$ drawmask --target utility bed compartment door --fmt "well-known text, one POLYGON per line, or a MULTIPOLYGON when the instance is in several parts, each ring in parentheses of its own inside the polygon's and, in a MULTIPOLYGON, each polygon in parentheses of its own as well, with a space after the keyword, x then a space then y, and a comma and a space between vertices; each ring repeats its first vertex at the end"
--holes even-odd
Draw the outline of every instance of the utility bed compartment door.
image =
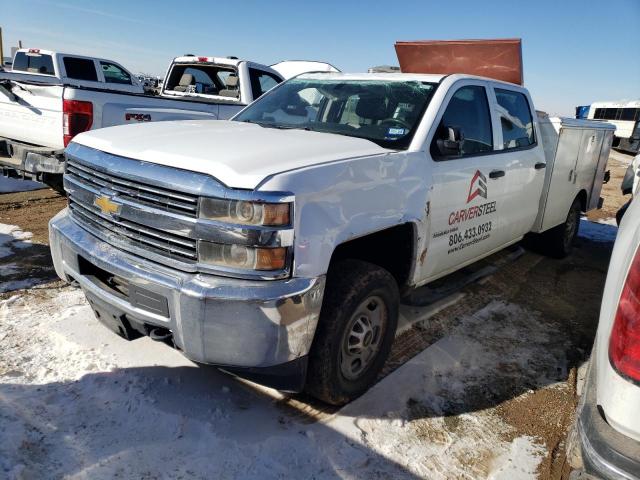
MULTIPOLYGON (((541 200, 541 210, 542 218, 541 231, 547 230, 564 222, 567 216, 568 210, 576 195, 575 178, 576 167, 583 134, 582 130, 560 128, 559 134, 556 138, 556 144, 555 155, 551 159, 547 158, 545 186, 541 200)), ((551 135, 547 136, 543 134, 545 140, 553 141, 551 135)))
POLYGON ((540 210, 533 231, 538 232, 545 231, 563 223, 566 219, 570 206, 580 191, 584 190, 587 195, 586 211, 597 208, 610 148, 612 130, 603 125, 595 126, 580 123, 572 119, 539 119, 547 164, 544 187, 540 201, 540 210))
MULTIPOLYGON (((596 170, 592 183, 585 185, 590 193, 588 200, 587 210, 591 210, 597 208, 599 203, 609 155, 613 137, 613 131, 602 130, 597 132, 597 140, 593 146, 593 157, 592 161, 596 170)), ((582 176, 579 173, 579 178, 582 176)))

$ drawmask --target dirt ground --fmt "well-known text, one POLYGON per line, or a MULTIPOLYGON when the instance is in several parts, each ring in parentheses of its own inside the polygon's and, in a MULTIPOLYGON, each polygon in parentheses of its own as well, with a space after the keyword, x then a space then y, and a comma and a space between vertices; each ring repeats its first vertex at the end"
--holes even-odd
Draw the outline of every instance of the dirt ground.
MULTIPOLYGON (((576 385, 579 367, 588 359, 597 326, 601 297, 613 243, 597 241, 588 235, 579 237, 574 254, 563 260, 554 260, 516 246, 473 265, 460 272, 412 293, 405 298, 401 313, 408 317, 424 315, 424 319, 415 321, 399 334, 382 376, 386 376, 452 331, 469 336, 482 347, 503 357, 497 369, 474 374, 477 381, 467 382, 462 396, 448 401, 439 411, 445 430, 453 432, 460 428, 469 412, 485 412, 509 424, 510 430, 501 434, 508 440, 524 435, 534 438, 544 450, 544 458, 538 469, 539 479, 568 479, 569 469, 565 454, 565 443, 568 430, 572 423, 577 402, 576 385), (522 316, 518 332, 512 332, 507 346, 499 334, 468 321, 483 308, 497 304, 517 306, 531 315, 522 316), (517 349, 529 347, 532 353, 523 360, 517 349), (438 306, 424 314, 429 305, 438 306)), ((13 251, 10 256, 0 259, 1 281, 14 281, 25 271, 45 282, 55 280, 47 247, 47 221, 66 205, 66 200, 51 190, 44 190, 0 195, 0 223, 19 226, 25 232, 33 232, 32 247, 13 251), (5 269, 9 264, 14 266, 12 271, 5 269)), ((613 151, 609 161, 611 180, 603 189, 604 209, 588 214, 589 220, 609 220, 628 197, 622 197, 619 187, 630 158, 613 151)), ((335 410, 319 404, 302 395, 286 396, 279 402, 286 415, 304 419, 311 424, 333 415, 335 410)), ((489 313, 491 325, 509 329, 511 321, 498 309, 489 313)), ((419 400, 409 400, 406 407, 418 417, 433 416, 419 400)), ((423 428, 420 434, 432 438, 442 434, 423 428)), ((8 298, 9 293, 3 293, 0 298, 8 298)), ((53 289, 60 283, 51 283, 53 289)))
POLYGON ((48 244, 48 221, 57 213, 65 207, 67 202, 65 197, 48 188, 32 191, 0 194, 0 223, 19 226, 24 230, 33 233, 32 242, 42 244, 48 244))

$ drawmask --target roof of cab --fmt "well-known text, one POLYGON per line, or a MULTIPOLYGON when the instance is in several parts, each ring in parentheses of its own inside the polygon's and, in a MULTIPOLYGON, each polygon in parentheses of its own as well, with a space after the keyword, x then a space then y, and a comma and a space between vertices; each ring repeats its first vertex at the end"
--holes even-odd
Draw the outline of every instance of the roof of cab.
POLYGON ((17 50, 16 54, 20 52, 44 55, 49 55, 56 58, 63 57, 70 57, 102 61, 114 63, 120 65, 119 63, 109 59, 100 57, 83 55, 72 53, 67 53, 48 50, 36 48, 23 48, 17 50))
POLYGON ((461 80, 473 79, 503 85, 514 89, 523 90, 527 90, 523 86, 490 78, 460 73, 454 74, 432 74, 410 73, 384 73, 380 72, 368 73, 354 73, 312 72, 299 75, 297 78, 313 79, 323 79, 342 80, 346 81, 353 80, 373 80, 396 81, 420 81, 434 83, 438 83, 446 78, 453 82, 461 80))
POLYGON ((397 81, 422 81, 436 83, 440 82, 446 75, 428 74, 398 73, 348 73, 326 72, 312 72, 300 74, 297 78, 312 79, 320 79, 343 80, 347 81, 352 80, 374 80, 397 81))

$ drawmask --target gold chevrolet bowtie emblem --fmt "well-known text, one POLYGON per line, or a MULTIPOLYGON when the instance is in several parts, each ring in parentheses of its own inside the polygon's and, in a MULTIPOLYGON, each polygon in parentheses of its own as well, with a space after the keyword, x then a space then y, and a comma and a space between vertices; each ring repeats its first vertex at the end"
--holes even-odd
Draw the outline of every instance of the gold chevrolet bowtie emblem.
POLYGON ((113 201, 106 195, 101 195, 95 197, 94 204, 103 212, 101 213, 107 214, 112 216, 119 214, 121 209, 121 205, 113 201))

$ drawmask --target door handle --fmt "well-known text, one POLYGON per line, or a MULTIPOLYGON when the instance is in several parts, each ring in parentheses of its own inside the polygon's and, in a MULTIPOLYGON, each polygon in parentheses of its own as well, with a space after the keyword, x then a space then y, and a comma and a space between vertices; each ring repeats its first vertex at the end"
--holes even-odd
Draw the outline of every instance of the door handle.
POLYGON ((505 171, 501 170, 495 170, 491 172, 490 171, 489 177, 493 179, 496 179, 505 176, 505 171))
POLYGON ((535 164, 534 168, 537 170, 546 168, 546 163, 542 162, 540 162, 535 164))

